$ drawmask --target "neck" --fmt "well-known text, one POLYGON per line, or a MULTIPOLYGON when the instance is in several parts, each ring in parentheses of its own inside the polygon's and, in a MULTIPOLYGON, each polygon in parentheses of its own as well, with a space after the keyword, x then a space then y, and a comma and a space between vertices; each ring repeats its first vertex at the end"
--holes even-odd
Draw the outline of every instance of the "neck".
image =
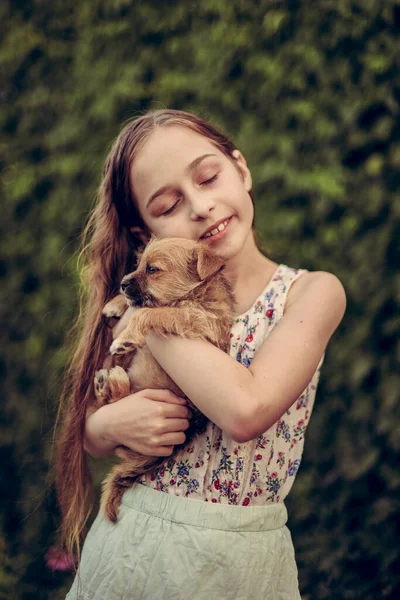
POLYGON ((238 294, 240 290, 245 289, 248 283, 253 280, 265 277, 265 272, 274 268, 275 263, 271 260, 265 257, 257 247, 252 232, 251 232, 246 241, 244 246, 238 254, 230 259, 225 264, 224 275, 231 284, 234 292, 238 294))

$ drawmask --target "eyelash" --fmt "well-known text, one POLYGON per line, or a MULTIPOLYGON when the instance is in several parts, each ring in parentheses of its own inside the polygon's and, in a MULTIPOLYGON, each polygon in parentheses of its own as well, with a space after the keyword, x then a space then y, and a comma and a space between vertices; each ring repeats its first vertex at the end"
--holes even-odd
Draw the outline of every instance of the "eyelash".
MULTIPOLYGON (((162 212, 162 216, 167 216, 173 212, 177 206, 179 202, 178 200, 172 207, 163 213, 162 212)), ((215 181, 218 177, 218 173, 209 179, 201 183, 203 184, 200 185, 209 185, 215 181)))

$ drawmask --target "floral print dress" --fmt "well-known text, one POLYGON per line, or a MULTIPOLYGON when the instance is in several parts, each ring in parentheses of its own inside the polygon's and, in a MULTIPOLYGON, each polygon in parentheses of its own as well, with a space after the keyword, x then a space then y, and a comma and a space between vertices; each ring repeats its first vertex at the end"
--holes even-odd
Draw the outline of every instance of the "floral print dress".
MULTIPOLYGON (((187 497, 208 502, 238 505, 263 505, 276 502, 283 502, 293 484, 300 465, 304 443, 304 436, 312 411, 321 368, 325 354, 323 354, 316 370, 308 385, 296 400, 278 421, 256 439, 243 443, 236 442, 211 421, 205 432, 197 436, 171 457, 167 459, 154 471, 139 479, 139 483, 163 492, 177 496, 187 497)), ((231 328, 230 356, 248 368, 258 349, 281 319, 290 287, 297 278, 307 271, 303 269, 296 269, 280 264, 264 290, 247 312, 236 317, 231 328)))

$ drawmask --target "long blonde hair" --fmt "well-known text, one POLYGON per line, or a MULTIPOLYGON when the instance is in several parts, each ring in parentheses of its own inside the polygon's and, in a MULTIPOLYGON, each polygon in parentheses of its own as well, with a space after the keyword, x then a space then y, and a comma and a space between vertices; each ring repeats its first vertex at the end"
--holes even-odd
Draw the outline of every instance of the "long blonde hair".
POLYGON ((83 445, 87 408, 94 402, 93 381, 95 372, 103 362, 111 342, 111 332, 102 315, 102 307, 119 292, 120 282, 124 275, 134 269, 135 251, 141 244, 141 238, 131 233, 130 228, 135 226, 146 232, 146 227, 137 211, 130 178, 131 165, 141 146, 156 127, 178 125, 186 127, 209 139, 231 160, 235 146, 225 135, 203 119, 193 114, 177 110, 162 109, 149 112, 128 122, 124 127, 113 144, 105 162, 103 178, 98 190, 96 205, 83 232, 81 256, 81 274, 82 287, 80 309, 74 328, 75 350, 65 375, 65 381, 57 419, 56 437, 58 446, 56 466, 56 488, 61 514, 61 544, 67 551, 79 556, 81 543, 85 533, 86 524, 93 507, 93 487, 83 445))

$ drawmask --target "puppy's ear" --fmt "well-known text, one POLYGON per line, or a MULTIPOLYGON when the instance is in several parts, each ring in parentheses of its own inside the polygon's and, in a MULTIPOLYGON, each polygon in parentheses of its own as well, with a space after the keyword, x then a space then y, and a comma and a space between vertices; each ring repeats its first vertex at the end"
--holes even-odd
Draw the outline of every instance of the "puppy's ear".
POLYGON ((197 257, 197 271, 201 281, 208 279, 212 276, 222 268, 224 264, 224 260, 213 253, 206 247, 201 245, 196 249, 197 257))
MULTIPOLYGON (((142 247, 136 251, 135 254, 135 270, 139 264, 144 251, 144 247, 142 247)), ((127 275, 126 273, 125 275, 127 275)))

